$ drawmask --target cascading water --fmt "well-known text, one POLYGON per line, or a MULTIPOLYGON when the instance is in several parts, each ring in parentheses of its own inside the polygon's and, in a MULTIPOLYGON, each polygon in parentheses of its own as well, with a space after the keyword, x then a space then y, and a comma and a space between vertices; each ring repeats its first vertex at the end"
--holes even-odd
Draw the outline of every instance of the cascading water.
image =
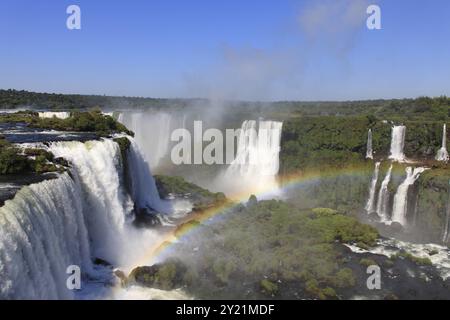
POLYGON ((393 159, 392 160, 401 162, 405 160, 404 149, 405 138, 406 128, 405 126, 394 126, 392 129, 392 136, 391 141, 390 154, 389 159, 393 159))
POLYGON ((446 214, 443 231, 442 241, 445 245, 449 239, 450 217, 450 179, 447 188, 447 195, 446 214))
POLYGON ((374 212, 375 208, 375 199, 376 187, 378 179, 379 174, 380 162, 376 162, 374 171, 369 191, 369 196, 365 209, 368 214, 374 212))
POLYGON ((0 299, 68 299, 73 298, 73 291, 66 289, 66 268, 71 265, 79 265, 84 274, 92 273, 91 256, 89 241, 89 236, 96 236, 88 233, 87 222, 83 214, 82 191, 80 186, 65 172, 57 179, 46 181, 23 188, 18 192, 13 200, 6 202, 4 206, 0 208, 0 299))
POLYGON ((150 168, 148 164, 144 159, 139 147, 133 138, 128 137, 131 143, 130 148, 128 151, 128 159, 130 174, 133 178, 131 181, 131 195, 136 205, 140 208, 149 208, 159 212, 170 213, 171 209, 168 203, 161 201, 158 192, 155 181, 150 171, 150 168))
POLYGON ((400 184, 394 197, 394 200, 391 220, 394 222, 397 222, 405 226, 407 221, 406 222, 408 195, 409 186, 413 185, 420 176, 426 169, 422 167, 415 168, 407 167, 406 170, 406 177, 404 181, 400 184))
POLYGON ((373 159, 372 141, 372 131, 370 128, 368 131, 367 147, 366 156, 367 159, 373 159))
POLYGON ((447 150, 446 135, 446 124, 444 124, 443 127, 442 146, 438 151, 436 156, 436 160, 439 161, 443 161, 447 162, 449 159, 449 155, 447 150))
POLYGON ((175 114, 163 112, 121 112, 118 117, 118 121, 124 124, 124 125, 135 133, 135 138, 136 142, 140 147, 144 154, 148 163, 152 169, 158 168, 158 166, 162 164, 164 158, 170 154, 170 149, 171 143, 170 139, 173 129, 185 128, 186 124, 186 115, 178 116, 175 114))
POLYGON ((244 121, 238 138, 238 143, 236 157, 230 165, 222 178, 225 186, 229 187, 229 193, 231 196, 236 195, 258 193, 262 191, 274 194, 278 192, 279 187, 276 178, 279 168, 279 157, 282 122, 272 121, 259 121, 259 127, 257 130, 257 122, 253 120, 248 121, 244 121))
POLYGON ((61 119, 65 119, 69 117, 70 117, 70 112, 40 112, 38 113, 40 118, 51 118, 55 117, 61 119))
POLYGON ((378 195, 377 206, 376 211, 378 215, 381 219, 381 221, 386 221, 388 218, 388 214, 389 194, 388 187, 390 182, 392 173, 393 165, 391 164, 387 172, 385 177, 382 182, 378 195))
POLYGON ((120 166, 120 151, 117 144, 110 140, 102 141, 90 141, 83 143, 74 141, 68 142, 58 142, 51 145, 49 150, 57 157, 63 157, 73 164, 76 174, 79 175, 84 190, 87 190, 86 197, 89 211, 97 213, 89 216, 89 225, 94 226, 102 226, 92 235, 94 243, 103 244, 107 245, 96 248, 95 255, 106 260, 117 263, 116 248, 120 245, 123 235, 123 229, 126 217, 131 216, 132 210, 132 206, 131 199, 126 199, 126 194, 120 182, 119 172, 120 166))
MULTIPOLYGON (((120 177, 122 170, 120 163, 120 149, 114 141, 106 139, 102 141, 89 141, 85 143, 77 142, 58 142, 51 145, 50 150, 56 157, 63 157, 71 162, 85 190, 85 199, 87 210, 92 213, 88 215, 88 226, 94 226, 98 229, 91 233, 92 241, 95 245, 93 254, 116 265, 123 265, 134 259, 130 255, 139 254, 136 250, 139 246, 133 241, 145 241, 145 236, 141 239, 138 231, 131 227, 128 223, 132 218, 133 201, 126 193, 120 177)), ((143 158, 136 155, 138 151, 132 147, 131 153, 130 170, 133 179, 138 181, 136 187, 141 186, 147 187, 151 185, 153 179, 146 164, 138 164, 143 158), (139 173, 139 169, 146 170, 139 173)), ((143 191, 135 192, 136 201, 154 208, 159 208, 160 204, 159 196, 156 189, 149 188, 144 196, 143 191)))
MULTIPOLYGON (((58 157, 63 157, 71 162, 72 166, 70 173, 62 173, 57 179, 49 180, 20 189, 13 200, 8 200, 0 210, 0 298, 55 299, 67 299, 74 298, 74 293, 66 287, 67 267, 71 265, 79 266, 83 275, 94 279, 98 276, 98 271, 94 270, 91 260, 98 257, 103 259, 124 270, 129 271, 137 260, 142 261, 142 254, 161 240, 159 235, 156 231, 145 229, 137 229, 130 224, 133 200, 125 193, 121 175, 120 150, 117 144, 110 139, 100 141, 76 142, 57 142, 50 145, 49 149, 58 157)), ((147 166, 138 163, 143 159, 133 147, 130 152, 132 172, 145 182, 139 182, 137 186, 148 187, 152 178, 147 166), (137 171, 142 167, 147 168, 142 172, 137 171), (149 177, 141 177, 149 173, 149 177)), ((156 208, 159 197, 150 187, 146 197, 141 193, 136 200, 156 208)))

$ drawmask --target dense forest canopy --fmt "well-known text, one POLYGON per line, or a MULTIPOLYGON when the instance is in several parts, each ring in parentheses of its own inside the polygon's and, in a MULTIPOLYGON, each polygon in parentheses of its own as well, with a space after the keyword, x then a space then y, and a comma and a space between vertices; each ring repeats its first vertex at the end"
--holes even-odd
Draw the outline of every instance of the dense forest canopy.
MULTIPOLYGON (((394 120, 398 119, 411 120, 431 120, 444 121, 448 119, 450 108, 450 98, 445 96, 432 98, 428 97, 421 97, 413 99, 405 99, 346 101, 324 101, 310 102, 294 101, 260 102, 229 101, 223 104, 232 107, 240 107, 245 108, 249 111, 262 112, 262 111, 274 113, 283 118, 297 116, 325 116, 334 115, 338 116, 361 115, 372 116, 379 119, 394 120)), ((148 107, 159 108, 183 108, 193 106, 208 105, 208 99, 167 99, 136 97, 118 97, 95 95, 86 95, 39 93, 8 89, 10 90, 0 90, 0 109, 9 109, 22 107, 29 108, 59 110, 86 109, 95 107, 106 108, 144 108, 148 107)))
POLYGON ((64 110, 77 109, 84 109, 96 107, 108 108, 117 107, 146 107, 150 106, 154 107, 175 106, 183 106, 187 104, 189 100, 179 99, 163 99, 153 98, 131 97, 116 97, 101 95, 56 94, 54 93, 39 93, 13 89, 5 90, 0 90, 0 109, 7 109, 23 107, 28 107, 40 109, 64 110))

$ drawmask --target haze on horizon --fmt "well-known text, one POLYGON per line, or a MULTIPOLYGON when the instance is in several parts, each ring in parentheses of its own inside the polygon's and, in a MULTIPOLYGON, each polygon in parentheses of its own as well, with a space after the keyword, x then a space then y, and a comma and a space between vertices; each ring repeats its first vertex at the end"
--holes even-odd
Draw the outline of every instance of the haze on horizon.
POLYGON ((450 3, 445 0, 437 0, 432 2, 400 0, 335 0, 237 1, 178 0, 160 1, 137 1, 131 4, 125 1, 49 1, 4 0, 0 4, 0 36, 3 40, 0 52, 0 88, 44 92, 172 98, 199 98, 241 100, 353 100, 450 95, 450 63, 449 56, 450 44, 447 40, 450 33, 450 3), (366 26, 366 9, 369 4, 379 4, 382 14, 382 30, 368 30, 366 26), (82 30, 68 30, 66 26, 66 8, 72 4, 80 5, 82 15, 82 30))

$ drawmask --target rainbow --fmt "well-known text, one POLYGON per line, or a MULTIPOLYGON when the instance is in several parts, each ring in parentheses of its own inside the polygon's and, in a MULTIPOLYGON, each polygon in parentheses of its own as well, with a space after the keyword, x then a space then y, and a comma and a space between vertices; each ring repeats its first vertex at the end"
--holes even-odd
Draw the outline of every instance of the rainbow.
MULTIPOLYGON (((260 199, 270 198, 274 193, 273 189, 269 188, 259 187, 242 194, 230 195, 227 197, 234 200, 231 202, 207 209, 199 213, 192 214, 187 222, 181 225, 176 229, 163 235, 159 242, 149 247, 139 259, 130 264, 134 267, 150 265, 162 260, 169 255, 175 244, 186 240, 198 229, 199 225, 208 223, 209 224, 216 222, 220 218, 226 218, 226 213, 240 204, 246 202, 251 194, 253 194, 260 199)), ((281 175, 278 180, 280 188, 283 192, 292 188, 296 188, 317 182, 323 179, 330 179, 342 176, 351 176, 370 177, 373 169, 373 161, 368 161, 357 166, 348 166, 344 168, 329 168, 321 170, 310 170, 287 175, 281 175)), ((122 285, 118 284, 111 288, 111 294, 122 289, 122 285)))
MULTIPOLYGON (((174 244, 184 240, 196 230, 199 225, 206 223, 214 223, 215 218, 226 216, 226 213, 238 205, 247 201, 250 195, 254 195, 259 199, 264 199, 273 198, 274 191, 272 188, 268 189, 262 186, 240 194, 228 195, 233 202, 226 203, 203 211, 197 214, 193 214, 191 219, 174 230, 163 236, 161 241, 148 249, 142 257, 136 262, 135 266, 150 265, 158 261, 171 250, 174 244)), ((319 170, 314 170, 299 172, 293 174, 280 176, 278 180, 280 189, 284 191, 317 182, 323 179, 329 179, 341 176, 351 176, 370 177, 373 166, 373 161, 368 161, 360 165, 341 168, 330 168, 319 170)))

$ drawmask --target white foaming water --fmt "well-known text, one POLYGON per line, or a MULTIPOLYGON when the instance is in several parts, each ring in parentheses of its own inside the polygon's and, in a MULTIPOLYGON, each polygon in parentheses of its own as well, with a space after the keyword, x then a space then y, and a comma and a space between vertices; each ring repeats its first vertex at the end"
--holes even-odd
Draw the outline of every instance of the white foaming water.
POLYGON ((405 126, 394 126, 392 129, 391 145, 390 150, 390 154, 389 159, 393 159, 392 160, 401 162, 405 160, 404 149, 405 138, 406 128, 405 126))
POLYGON ((261 191, 276 195, 279 191, 279 186, 276 178, 279 168, 279 157, 282 122, 272 121, 259 121, 259 127, 258 131, 256 121, 251 120, 249 121, 244 121, 239 136, 236 157, 230 165, 225 173, 221 178, 227 189, 227 193, 232 197, 236 195, 240 197, 244 194, 260 193, 261 191))
POLYGON ((449 156, 446 145, 447 145, 446 140, 446 124, 444 124, 443 127, 442 145, 441 149, 439 149, 436 156, 436 160, 441 161, 445 161, 446 163, 449 159, 449 156))
POLYGON ((102 112, 103 115, 107 116, 114 117, 114 112, 102 112))
POLYGON ((40 112, 38 113, 40 118, 51 118, 55 117, 61 119, 65 119, 69 117, 70 117, 70 112, 40 112))
POLYGON ((369 191, 369 195, 367 203, 365 209, 368 214, 374 212, 375 208, 375 199, 376 187, 378 180, 380 164, 380 162, 376 162, 374 171, 369 191))
POLYGON ((132 211, 132 206, 131 199, 127 199, 125 192, 120 182, 119 172, 120 168, 120 152, 117 144, 110 140, 102 141, 90 141, 83 143, 74 141, 68 142, 58 142, 51 145, 49 150, 57 157, 63 157, 68 160, 73 164, 76 173, 79 177, 84 189, 87 190, 86 195, 87 204, 89 204, 88 211, 98 213, 88 216, 90 226, 102 226, 96 233, 92 235, 94 243, 104 244, 96 248, 95 255, 113 263, 118 263, 117 249, 123 239, 125 221, 126 217, 131 215, 132 211))
POLYGON ((377 241, 377 246, 368 250, 362 249, 356 246, 344 244, 355 253, 365 253, 369 252, 375 254, 383 255, 389 257, 397 253, 401 250, 403 250, 417 257, 430 259, 433 264, 439 272, 442 279, 445 280, 450 277, 450 252, 449 248, 441 245, 433 244, 416 244, 393 239, 383 239, 377 241))
POLYGON ((91 257, 87 224, 83 214, 82 191, 79 185, 72 180, 68 174, 63 174, 58 179, 46 181, 23 188, 16 194, 14 200, 8 201, 0 209, 0 299, 73 299, 73 291, 66 289, 66 268, 70 265, 79 265, 85 274, 92 274, 91 257))
POLYGON ((140 147, 144 154, 151 168, 154 170, 161 165, 165 157, 167 157, 170 153, 170 139, 172 131, 179 128, 185 128, 186 117, 185 115, 179 116, 170 113, 162 112, 123 112, 118 115, 118 120, 135 133, 135 138, 136 142, 140 147))
MULTIPOLYGON (((91 237, 94 244, 94 255, 123 268, 139 257, 143 250, 154 242, 157 237, 155 232, 147 230, 137 230, 128 223, 132 216, 133 201, 127 195, 121 182, 120 175, 122 171, 120 164, 120 149, 116 143, 109 139, 101 141, 89 141, 85 143, 77 142, 58 142, 51 145, 50 149, 56 157, 63 157, 72 163, 85 191, 85 201, 87 211, 92 213, 87 216, 89 226, 95 227, 96 231, 92 233, 91 237)), ((158 194, 153 190, 147 190, 148 196, 139 195, 139 201, 157 207, 157 203, 152 203, 152 199, 159 199, 158 194)), ((135 168, 134 174, 143 175, 149 171, 138 173, 135 168)), ((138 179, 152 179, 151 175, 147 177, 138 177, 138 179)), ((133 160, 131 168, 136 164, 133 160)))
POLYGON ((149 166, 143 157, 138 145, 132 137, 128 137, 131 143, 130 149, 128 151, 128 157, 130 174, 133 178, 131 181, 131 188, 132 198, 139 208, 149 208, 159 212, 168 213, 172 212, 168 202, 163 202, 160 198, 156 185, 149 166))
POLYGON ((366 156, 367 159, 373 159, 372 141, 372 131, 370 128, 368 131, 367 147, 366 156))
POLYGON ((408 191, 410 186, 414 184, 415 182, 426 169, 422 167, 415 168, 407 167, 406 172, 407 175, 404 181, 400 184, 394 197, 394 200, 391 220, 399 223, 405 226, 407 221, 406 220, 408 196, 408 191))
MULTIPOLYGON (((159 232, 147 229, 137 229, 131 225, 132 199, 125 193, 121 173, 120 150, 117 144, 111 140, 85 142, 54 142, 49 148, 56 156, 68 159, 72 164, 71 172, 62 174, 56 179, 46 181, 21 189, 13 200, 8 201, 0 209, 0 298, 23 299, 64 299, 89 297, 94 298, 114 298, 103 284, 111 282, 111 273, 93 266, 91 260, 95 258, 102 258, 128 273, 138 262, 144 264, 150 263, 151 250, 165 238, 159 232), (66 288, 67 275, 66 270, 69 265, 79 265, 86 281, 82 282, 82 291, 74 296, 74 292, 66 288)), ((149 173, 148 167, 142 172, 135 171, 141 167, 137 150, 133 148, 135 154, 130 166, 135 168, 132 174, 138 174, 140 179, 152 179, 151 175, 147 177, 141 177, 149 173)), ((142 193, 137 198, 144 203, 156 207, 155 203, 160 197, 149 188, 147 199, 142 193)), ((138 184, 146 188, 151 183, 147 182, 138 184)), ((145 297, 153 297, 146 290, 145 297)))
POLYGON ((193 298, 190 297, 180 289, 168 290, 170 291, 151 288, 147 288, 138 286, 131 286, 126 288, 121 288, 118 290, 114 290, 110 298, 118 300, 190 300, 193 298))
POLYGON ((388 187, 391 178, 393 165, 391 164, 387 172, 385 177, 382 182, 378 195, 377 206, 376 211, 378 215, 381 219, 381 221, 386 221, 388 218, 388 214, 389 194, 388 187))

